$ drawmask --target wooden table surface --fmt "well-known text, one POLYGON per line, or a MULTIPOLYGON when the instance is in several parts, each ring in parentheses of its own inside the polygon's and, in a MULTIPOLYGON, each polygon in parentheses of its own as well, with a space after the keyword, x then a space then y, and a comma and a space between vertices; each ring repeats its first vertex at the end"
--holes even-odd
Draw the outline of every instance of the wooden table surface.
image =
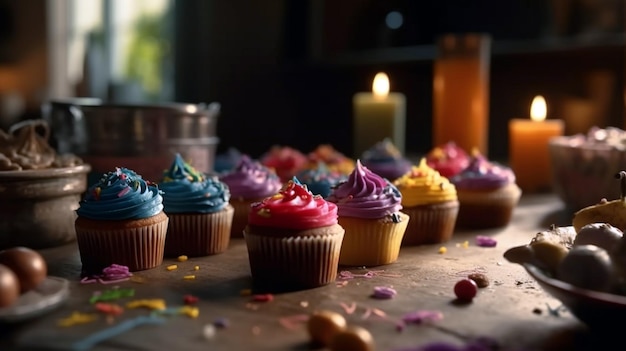
MULTIPOLYGON (((553 194, 523 195, 509 226, 501 229, 469 232, 457 231, 451 241, 445 244, 402 248, 398 261, 390 265, 364 268, 340 267, 341 271, 350 271, 355 277, 315 289, 276 294, 271 302, 253 302, 245 293, 251 286, 245 243, 240 239, 234 239, 228 251, 222 254, 180 262, 167 258, 159 268, 135 273, 133 279, 116 285, 121 288, 134 288, 134 297, 115 301, 121 305, 135 299, 164 299, 169 307, 183 306, 183 297, 188 294, 198 297, 199 317, 193 318, 183 315, 166 316, 164 324, 140 326, 96 345, 93 350, 311 350, 304 321, 311 312, 322 308, 342 313, 350 325, 363 326, 373 334, 377 350, 415 349, 433 342, 448 342, 460 346, 478 338, 488 338, 497 344, 496 350, 590 349, 606 339, 589 331, 554 299, 543 291, 521 266, 507 262, 502 255, 510 247, 525 244, 539 231, 548 229, 551 224, 570 225, 571 217, 553 194), (454 304, 453 287, 456 281, 473 271, 484 272, 490 280, 490 286, 480 289, 476 298, 469 304, 454 304), (410 324, 398 331, 397 323, 405 314, 421 310, 437 311, 443 313, 443 319, 424 324, 410 324), (372 299, 371 294, 375 286, 389 286, 397 290, 397 296, 387 300, 372 299), (203 338, 203 328, 219 319, 228 321, 228 326, 218 330, 212 339, 203 338), (495 248, 477 247, 474 242, 476 235, 489 235, 498 241, 495 248), (357 276, 369 271, 376 272, 371 278, 357 276), (178 270, 169 271, 165 268, 171 264, 178 264, 178 270), (184 280, 184 276, 191 273, 196 275, 196 280, 184 280), (446 246, 447 252, 439 253, 440 246, 446 246)), ((20 323, 0 324, 0 350, 24 350, 71 349, 86 336, 150 312, 144 309, 131 309, 111 321, 102 316, 90 323, 67 327, 58 326, 57 322, 75 312, 94 313, 94 306, 88 301, 94 292, 112 289, 112 285, 80 283, 80 263, 76 243, 41 251, 49 264, 49 274, 70 280, 70 299, 58 308, 42 316, 20 323)))

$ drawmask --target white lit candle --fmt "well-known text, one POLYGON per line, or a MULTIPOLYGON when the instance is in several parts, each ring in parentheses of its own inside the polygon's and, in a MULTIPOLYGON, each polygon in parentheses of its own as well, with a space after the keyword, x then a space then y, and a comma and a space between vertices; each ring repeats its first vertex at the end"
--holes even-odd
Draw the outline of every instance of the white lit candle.
POLYGON ((536 96, 531 105, 531 119, 512 119, 509 123, 509 154, 511 167, 515 173, 518 185, 526 192, 536 192, 549 190, 551 186, 552 171, 550 163, 548 144, 551 138, 563 135, 564 125, 563 120, 547 119, 547 105, 543 96, 536 96))
POLYGON ((388 137, 403 155, 405 151, 405 134, 406 100, 404 94, 395 92, 390 92, 390 84, 389 79, 385 73, 378 73, 373 80, 372 93, 366 92, 360 92, 355 94, 353 98, 353 107, 354 111, 353 122, 354 157, 360 158, 363 152, 378 142, 382 141, 388 137))

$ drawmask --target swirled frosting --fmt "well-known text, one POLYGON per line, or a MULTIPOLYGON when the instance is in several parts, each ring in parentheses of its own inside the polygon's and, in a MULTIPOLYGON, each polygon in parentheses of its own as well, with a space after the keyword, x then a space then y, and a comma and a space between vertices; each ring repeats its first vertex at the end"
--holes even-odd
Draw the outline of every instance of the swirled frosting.
POLYGON ((440 173, 444 177, 449 178, 457 174, 469 165, 470 156, 453 142, 449 142, 443 145, 433 148, 426 156, 426 161, 428 165, 440 173))
POLYGON ((169 169, 164 171, 162 180, 159 186, 163 193, 163 199, 164 211, 167 213, 213 213, 221 210, 228 204, 230 197, 230 192, 227 186, 215 176, 208 178, 185 161, 180 154, 176 154, 175 158, 169 169))
POLYGON ((427 164, 426 159, 422 158, 419 164, 412 167, 410 171, 394 182, 402 194, 402 205, 405 207, 412 207, 422 205, 426 205, 458 200, 455 186, 449 180, 427 164))
POLYGON ((516 178, 511 168, 504 166, 495 162, 491 162, 476 150, 471 158, 469 166, 465 168, 462 172, 451 178, 450 181, 455 185, 458 190, 485 190, 496 189, 515 182, 516 178))
POLYGON ((325 163, 320 161, 316 168, 301 170, 296 176, 299 181, 307 186, 308 190, 315 194, 320 194, 324 199, 328 197, 335 186, 340 183, 347 180, 348 176, 336 171, 332 171, 327 167, 325 163))
POLYGON ((310 229, 334 225, 338 223, 337 216, 337 206, 330 202, 328 202, 318 195, 314 195, 295 178, 286 183, 277 194, 273 195, 253 204, 249 213, 248 223, 252 225, 300 230, 310 229))
POLYGON ((219 177, 220 181, 224 182, 229 188, 232 197, 246 199, 258 199, 266 197, 276 193, 282 186, 282 182, 276 174, 267 167, 263 165, 258 161, 253 160, 247 155, 243 155, 237 167, 233 170, 219 177))
POLYGON ((290 180, 297 172, 306 166, 307 162, 307 157, 300 151, 291 147, 286 146, 274 145, 260 158, 260 162, 267 167, 274 169, 276 173, 283 182, 290 180))
POLYGON ((330 144, 320 144, 316 149, 312 151, 307 155, 309 168, 315 168, 320 161, 325 163, 329 169, 339 172, 346 175, 350 174, 354 170, 355 164, 354 160, 347 157, 342 153, 337 150, 330 144))
POLYGON ((410 161, 402 156, 402 155, 395 145, 388 139, 385 139, 382 141, 377 143, 364 152, 361 158, 362 164, 375 173, 391 181, 396 179, 410 170, 412 165, 410 161))
POLYGON ((402 196, 396 187, 387 180, 376 174, 361 164, 360 160, 357 160, 355 168, 349 176, 347 181, 340 184, 329 195, 328 200, 337 204, 339 216, 375 219, 393 215, 402 209, 401 200, 402 196))
POLYGON ((162 196, 157 185, 145 180, 135 172, 126 168, 116 168, 116 170, 104 174, 100 180, 89 188, 81 201, 76 213, 81 217, 98 220, 123 220, 149 218, 163 211, 162 196))
POLYGON ((238 149, 231 147, 226 152, 222 153, 216 155, 213 168, 216 173, 226 173, 235 169, 241 160, 242 154, 238 149))

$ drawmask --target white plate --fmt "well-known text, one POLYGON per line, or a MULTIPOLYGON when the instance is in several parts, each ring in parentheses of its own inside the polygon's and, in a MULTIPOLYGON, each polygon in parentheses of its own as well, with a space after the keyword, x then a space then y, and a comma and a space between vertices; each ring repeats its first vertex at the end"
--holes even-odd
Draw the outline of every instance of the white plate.
POLYGON ((0 323, 5 322, 18 322, 45 314, 66 301, 69 295, 69 281, 63 278, 48 276, 45 280, 34 289, 23 294, 19 298, 15 303, 8 307, 0 308, 0 323))

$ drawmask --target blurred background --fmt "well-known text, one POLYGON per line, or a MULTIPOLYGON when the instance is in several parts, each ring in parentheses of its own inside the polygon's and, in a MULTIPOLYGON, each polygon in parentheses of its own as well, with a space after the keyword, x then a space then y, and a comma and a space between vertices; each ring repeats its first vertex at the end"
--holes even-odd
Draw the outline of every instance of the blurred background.
MULTIPOLYGON (((245 0, 60 0, 0 0, 0 125, 4 128, 19 120, 38 117, 45 100, 73 97, 95 97, 114 102, 146 103, 169 101, 199 103, 220 102, 221 111, 217 127, 219 153, 232 146, 257 158, 275 144, 288 145, 307 153, 324 142, 347 154, 352 154, 352 97, 358 91, 371 91, 372 77, 381 70, 388 73, 392 91, 405 93, 407 101, 406 124, 406 153, 423 154, 432 147, 432 115, 433 63, 436 53, 435 40, 440 34, 456 32, 488 32, 493 38, 490 72, 490 121, 489 156, 506 159, 509 119, 529 117, 530 102, 536 94, 545 96, 550 118, 590 119, 595 125, 624 127, 625 9, 622 0, 478 0, 474 1, 348 0, 255 1, 245 0)), ((585 131, 589 127, 566 124, 566 135, 585 131)))

